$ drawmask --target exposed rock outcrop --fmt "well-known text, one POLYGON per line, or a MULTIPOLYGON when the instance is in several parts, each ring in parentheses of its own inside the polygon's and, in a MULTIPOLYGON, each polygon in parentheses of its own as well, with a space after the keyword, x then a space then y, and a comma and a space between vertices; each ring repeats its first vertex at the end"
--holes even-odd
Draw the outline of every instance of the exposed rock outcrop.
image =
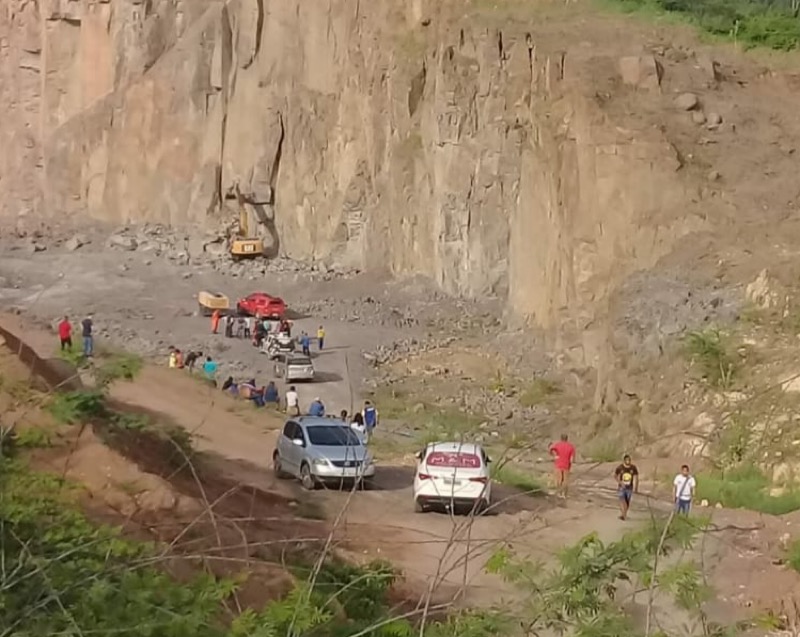
POLYGON ((675 117, 668 60, 645 51, 640 41, 601 34, 586 47, 584 31, 567 37, 550 24, 484 17, 456 2, 333 0, 323 6, 297 0, 46 0, 8 0, 0 13, 0 101, 6 114, 0 124, 0 206, 7 215, 84 216, 121 223, 144 221, 207 229, 228 223, 235 212, 227 201, 236 185, 251 193, 270 251, 290 258, 323 260, 361 269, 430 275, 447 291, 469 296, 507 295, 510 311, 547 327, 584 326, 618 283, 634 270, 651 267, 687 234, 706 227, 709 204, 681 170, 685 160, 651 115, 661 109, 675 117))

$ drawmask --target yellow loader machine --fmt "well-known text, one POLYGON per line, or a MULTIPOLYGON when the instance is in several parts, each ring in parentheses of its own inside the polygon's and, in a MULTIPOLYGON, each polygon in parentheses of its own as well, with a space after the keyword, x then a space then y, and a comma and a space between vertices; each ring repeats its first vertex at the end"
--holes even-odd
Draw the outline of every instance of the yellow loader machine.
POLYGON ((233 237, 230 246, 231 255, 235 258, 245 258, 263 256, 264 252, 264 247, 263 240, 250 234, 250 228, 249 215, 245 205, 247 200, 242 194, 239 188, 238 184, 235 184, 234 191, 239 210, 238 235, 233 237))

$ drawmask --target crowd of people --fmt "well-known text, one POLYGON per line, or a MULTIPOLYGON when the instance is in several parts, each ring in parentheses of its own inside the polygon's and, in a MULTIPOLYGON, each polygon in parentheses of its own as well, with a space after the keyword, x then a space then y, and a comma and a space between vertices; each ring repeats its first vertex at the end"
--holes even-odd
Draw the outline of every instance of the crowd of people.
MULTIPOLYGON (((619 519, 623 521, 627 519, 633 496, 639 492, 639 468, 633 463, 630 454, 625 454, 621 463, 615 469, 613 474, 617 485, 616 489, 620 510, 619 519)), ((549 452, 554 462, 554 484, 558 495, 563 498, 567 498, 570 473, 575 460, 576 448, 569 440, 567 434, 562 434, 560 440, 550 445, 549 452)), ((694 498, 697 482, 688 465, 684 464, 673 480, 673 497, 676 513, 688 516, 694 498)))
MULTIPOLYGON (((288 320, 224 315, 216 309, 211 315, 211 332, 217 335, 221 330, 225 337, 252 339, 253 345, 260 348, 269 335, 291 339, 293 324, 288 320)), ((275 382, 271 381, 260 387, 254 377, 239 382, 229 375, 221 384, 221 390, 231 396, 251 401, 258 407, 271 407, 282 410, 289 415, 303 416, 298 391, 294 385, 289 386, 283 399, 275 382)), ((363 409, 351 416, 346 409, 340 412, 339 418, 351 426, 366 442, 378 423, 378 411, 370 401, 365 401, 363 409)), ((168 367, 175 369, 187 369, 191 374, 204 356, 203 351, 191 351, 185 354, 172 345, 169 349, 168 367)), ((202 365, 202 373, 209 382, 217 386, 218 363, 207 355, 202 365)), ((307 405, 306 415, 318 417, 330 417, 321 398, 317 397, 307 405)), ((304 355, 311 356, 312 337, 304 330, 295 339, 304 355)), ((316 334, 317 350, 324 350, 326 334, 324 326, 320 325, 316 334)))

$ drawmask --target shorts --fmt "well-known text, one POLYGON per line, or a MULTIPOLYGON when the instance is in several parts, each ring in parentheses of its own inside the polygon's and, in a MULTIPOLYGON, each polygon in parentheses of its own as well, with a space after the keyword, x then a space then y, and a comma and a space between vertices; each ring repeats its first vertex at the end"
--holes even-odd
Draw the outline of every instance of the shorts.
POLYGON ((691 506, 691 500, 679 499, 676 503, 676 512, 680 514, 689 514, 691 506))
POLYGON ((627 504, 630 504, 632 497, 633 493, 633 489, 630 487, 620 487, 618 493, 619 499, 627 504))

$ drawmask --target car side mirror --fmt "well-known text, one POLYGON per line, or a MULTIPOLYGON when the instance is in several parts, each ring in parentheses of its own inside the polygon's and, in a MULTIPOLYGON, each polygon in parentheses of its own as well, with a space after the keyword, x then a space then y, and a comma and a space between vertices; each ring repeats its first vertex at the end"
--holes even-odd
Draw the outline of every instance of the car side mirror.
POLYGON ((302 447, 304 446, 304 442, 303 439, 298 438, 294 438, 292 441, 292 443, 296 446, 302 447))
POLYGON ((422 452, 416 452, 414 455, 417 460, 422 460, 422 452))
POLYGON ((486 462, 487 464, 492 463, 492 459, 491 458, 487 456, 486 458, 486 462))

